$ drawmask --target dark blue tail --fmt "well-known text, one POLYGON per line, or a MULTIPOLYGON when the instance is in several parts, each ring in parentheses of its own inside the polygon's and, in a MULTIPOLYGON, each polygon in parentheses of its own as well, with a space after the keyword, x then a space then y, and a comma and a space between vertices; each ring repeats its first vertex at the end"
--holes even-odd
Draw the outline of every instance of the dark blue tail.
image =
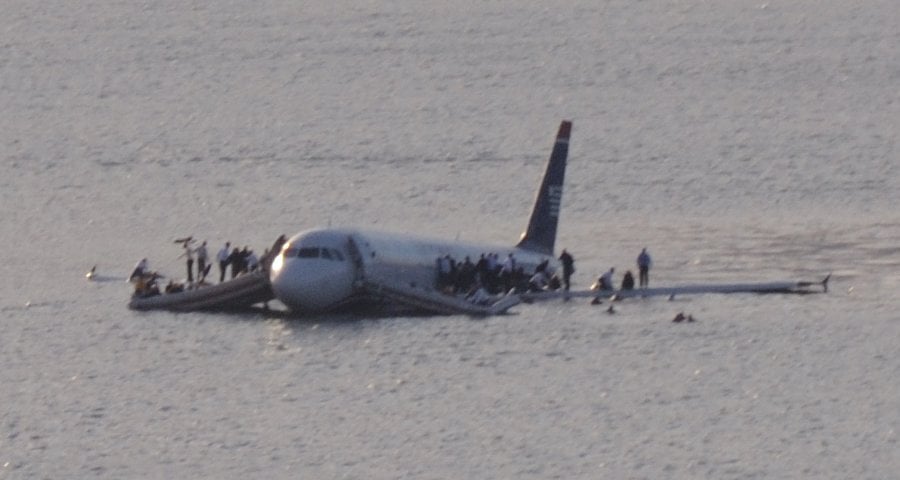
POLYGON ((517 247, 549 255, 553 255, 562 195, 568 149, 569 139, 572 125, 572 121, 562 121, 542 182, 535 201, 532 213, 527 229, 522 235, 517 247))

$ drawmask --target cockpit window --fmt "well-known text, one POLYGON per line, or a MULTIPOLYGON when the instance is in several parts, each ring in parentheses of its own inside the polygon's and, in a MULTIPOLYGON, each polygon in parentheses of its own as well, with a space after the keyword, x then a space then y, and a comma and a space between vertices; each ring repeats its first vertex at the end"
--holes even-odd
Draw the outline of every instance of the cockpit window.
POLYGON ((328 248, 310 247, 298 248, 292 247, 284 250, 284 258, 291 258, 295 257, 302 258, 322 258, 327 260, 340 261, 344 261, 344 256, 339 250, 328 248))

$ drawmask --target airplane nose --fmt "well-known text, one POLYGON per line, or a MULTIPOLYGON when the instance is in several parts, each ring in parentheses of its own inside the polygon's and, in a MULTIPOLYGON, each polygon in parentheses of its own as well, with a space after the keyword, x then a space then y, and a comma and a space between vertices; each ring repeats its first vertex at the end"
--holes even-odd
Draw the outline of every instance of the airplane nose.
POLYGON ((347 262, 338 262, 322 259, 314 259, 282 258, 280 267, 274 264, 270 275, 270 279, 274 293, 279 300, 291 309, 297 311, 320 311, 325 310, 345 300, 353 294, 352 284, 353 276, 346 266, 347 262))
POLYGON ((272 261, 269 269, 270 275, 270 281, 272 276, 276 275, 280 272, 283 267, 284 263, 284 253, 279 253, 272 261))
POLYGON ((279 255, 273 263, 270 273, 270 280, 275 297, 280 301, 293 310, 300 309, 303 303, 302 293, 306 288, 303 275, 300 268, 293 264, 298 263, 294 260, 285 260, 283 255, 279 255))

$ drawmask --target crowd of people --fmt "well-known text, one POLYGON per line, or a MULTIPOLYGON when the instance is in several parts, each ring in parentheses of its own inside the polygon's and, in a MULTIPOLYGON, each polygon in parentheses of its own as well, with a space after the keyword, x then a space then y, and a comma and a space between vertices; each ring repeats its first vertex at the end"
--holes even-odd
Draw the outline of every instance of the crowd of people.
MULTIPOLYGON (((217 252, 216 259, 219 264, 220 273, 219 278, 220 283, 225 281, 229 268, 231 273, 230 278, 233 279, 242 274, 256 271, 259 267, 259 257, 247 245, 242 248, 232 247, 230 242, 225 242, 224 246, 217 252)), ((209 258, 207 248, 207 243, 205 239, 199 246, 193 247, 190 241, 184 242, 184 251, 180 257, 186 259, 187 277, 187 283, 194 283, 194 258, 197 258, 196 278, 198 283, 205 283, 213 264, 208 262, 209 258)))
MULTIPOLYGON (((181 283, 170 280, 164 289, 165 293, 174 293, 206 284, 212 267, 206 241, 202 241, 199 245, 194 246, 192 237, 177 239, 176 243, 182 244, 183 251, 178 258, 184 259, 187 273, 185 282, 181 283)), ((225 282, 230 268, 230 278, 233 279, 243 274, 256 271, 260 268, 260 258, 247 245, 242 248, 232 247, 230 242, 226 242, 216 255, 216 260, 219 265, 219 282, 225 282)), ((148 260, 144 258, 138 262, 130 275, 129 279, 135 286, 135 294, 143 296, 157 295, 161 293, 157 282, 162 276, 150 269, 148 260)))
POLYGON ((148 296, 159 295, 160 291, 156 280, 163 277, 156 272, 151 270, 147 259, 145 258, 138 261, 129 277, 129 281, 134 284, 135 290, 135 295, 148 296))
POLYGON ((476 263, 467 255, 461 262, 447 254, 435 260, 437 273, 436 284, 438 290, 451 294, 465 293, 471 295, 482 289, 487 293, 492 295, 511 291, 520 292, 548 289, 546 288, 558 289, 562 284, 561 280, 549 270, 549 260, 545 260, 536 266, 533 271, 526 271, 525 267, 518 262, 513 253, 509 253, 502 261, 497 253, 482 253, 476 263))
POLYGON ((573 256, 564 249, 559 258, 562 269, 561 276, 551 268, 549 259, 545 259, 531 270, 520 264, 513 253, 509 253, 502 261, 497 253, 482 253, 476 263, 467 255, 461 262, 448 254, 439 257, 435 260, 437 276, 435 284, 438 290, 450 294, 465 294, 468 299, 475 303, 489 303, 492 295, 503 294, 510 292, 519 293, 562 289, 569 290, 571 283, 571 277, 575 270, 573 256))
POLYGON ((260 265, 259 257, 248 246, 244 246, 242 250, 237 247, 232 248, 230 242, 226 242, 222 248, 217 253, 216 258, 219 264, 220 277, 219 282, 224 282, 230 266, 231 272, 230 278, 233 279, 242 274, 256 271, 260 265))
MULTIPOLYGON (((460 262, 449 254, 438 257, 435 261, 437 276, 436 285, 439 290, 449 294, 465 293, 470 297, 477 293, 494 295, 512 291, 517 293, 563 289, 567 291, 571 288, 571 276, 575 273, 574 258, 567 250, 563 249, 558 259, 561 266, 561 272, 554 272, 548 266, 550 260, 545 260, 535 267, 533 271, 526 272, 524 267, 518 264, 513 253, 509 253, 502 261, 497 253, 483 253, 475 263, 468 255, 460 262)), ((652 260, 647 248, 643 248, 636 259, 639 287, 645 288, 649 287, 649 271, 652 265, 652 260)), ((592 290, 616 290, 615 267, 603 273, 591 287, 592 290)), ((624 273, 619 289, 630 290, 635 288, 635 275, 630 269, 624 273)))
MULTIPOLYGON (((639 286, 646 289, 649 285, 649 271, 652 265, 652 260, 645 246, 636 259, 636 263, 639 273, 639 286)), ((613 267, 601 275, 591 287, 592 290, 616 290, 614 277, 615 275, 615 268, 613 267)), ((632 290, 635 286, 635 281, 634 276, 631 270, 627 270, 623 276, 620 287, 623 290, 632 290)))

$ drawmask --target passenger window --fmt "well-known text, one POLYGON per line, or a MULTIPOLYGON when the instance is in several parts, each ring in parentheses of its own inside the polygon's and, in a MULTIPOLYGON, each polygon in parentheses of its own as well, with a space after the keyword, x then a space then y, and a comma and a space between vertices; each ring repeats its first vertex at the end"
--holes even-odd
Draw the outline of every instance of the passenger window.
POLYGON ((289 248, 285 250, 283 254, 285 258, 291 258, 297 255, 298 253, 298 249, 294 248, 289 248))
POLYGON ((332 259, 329 249, 324 248, 322 249, 321 250, 321 254, 322 258, 330 260, 332 259))
POLYGON ((318 258, 319 254, 319 248, 300 248, 297 256, 300 258, 318 258))

